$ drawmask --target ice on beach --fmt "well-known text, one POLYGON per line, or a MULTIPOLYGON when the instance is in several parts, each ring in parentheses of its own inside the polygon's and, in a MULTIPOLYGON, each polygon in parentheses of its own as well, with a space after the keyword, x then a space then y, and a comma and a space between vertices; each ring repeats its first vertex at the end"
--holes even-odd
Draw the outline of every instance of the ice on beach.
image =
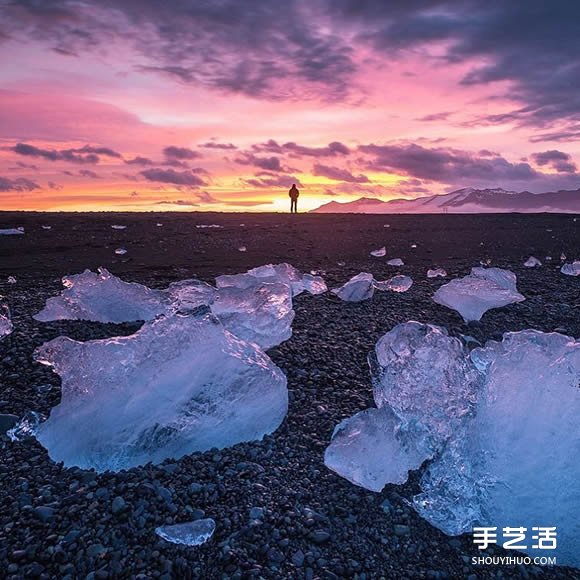
POLYGON ((374 491, 380 491, 386 483, 404 483, 408 470, 417 468, 427 459, 434 457, 441 447, 460 427, 473 410, 478 373, 467 358, 467 351, 458 339, 449 337, 445 329, 436 326, 414 322, 408 322, 398 325, 380 339, 369 356, 374 398, 377 408, 364 411, 338 425, 325 455, 325 464, 331 469, 356 484, 374 491))
POLYGON ((223 228, 223 226, 222 225, 214 224, 199 224, 195 226, 195 227, 199 229, 216 228, 223 228))
POLYGON ((48 419, 39 426, 37 437, 54 461, 86 469, 119 471, 150 462, 157 464, 169 458, 176 459, 192 452, 227 447, 243 441, 258 440, 277 429, 287 413, 288 395, 285 375, 259 348, 232 335, 206 307, 186 315, 178 314, 146 323, 132 336, 78 342, 66 337, 60 337, 44 344, 35 351, 36 360, 51 367, 62 378, 62 396, 60 404, 53 408, 48 419))
POLYGON ((498 268, 487 268, 477 267, 471 269, 471 274, 462 278, 452 280, 438 289, 432 299, 437 303, 457 311, 466 322, 480 320, 484 313, 491 309, 500 307, 525 300, 524 296, 517 292, 516 283, 516 275, 511 271, 498 268))
POLYGON ((381 248, 370 252, 370 255, 376 257, 384 257, 386 254, 386 248, 385 246, 381 247, 381 248))
POLYGON ((246 246, 240 246, 238 249, 238 251, 242 252, 246 252, 247 250, 246 246))
POLYGON ((195 279, 187 279, 171 283, 166 290, 159 292, 160 295, 165 294, 169 303, 168 312, 173 311, 185 312, 194 310, 196 308, 203 305, 210 305, 213 301, 217 290, 209 284, 203 281, 195 279))
POLYGON ((211 307, 212 312, 218 317, 228 331, 243 339, 256 344, 265 349, 271 348, 290 338, 292 334, 291 326, 295 313, 292 306, 292 294, 289 285, 280 283, 261 282, 256 285, 243 288, 234 286, 219 288, 216 292, 211 307))
POLYGON ((304 288, 307 292, 313 295, 317 295, 322 294, 328 291, 326 283, 322 277, 318 275, 308 274, 304 274, 302 278, 302 283, 304 288))
POLYGON ((535 256, 531 256, 525 261, 524 266, 529 268, 541 266, 542 265, 541 261, 534 257, 535 256))
POLYGON ((354 484, 379 493, 387 483, 403 484, 407 479, 409 470, 417 469, 427 457, 416 450, 412 442, 408 441, 400 431, 401 422, 389 407, 366 409, 338 424, 335 429, 330 444, 325 451, 324 462, 327 467, 354 484))
MULTIPOLYGON (((484 378, 479 394, 477 411, 462 439, 449 446, 425 474, 421 482, 424 493, 415 498, 415 505, 421 515, 448 534, 459 534, 471 530, 475 525, 504 527, 517 525, 527 527, 530 532, 534 526, 557 526, 557 549, 549 551, 561 565, 580 566, 580 495, 578 491, 580 468, 577 458, 580 451, 580 388, 580 341, 558 334, 526 330, 520 332, 506 333, 501 342, 489 341, 484 347, 472 350, 470 358, 484 378)), ((546 555, 545 551, 532 549, 529 542, 527 551, 539 555, 546 555)))
POLYGON ((127 226, 125 225, 111 225, 111 228, 117 230, 122 230, 126 229, 127 226))
POLYGON ((428 269, 427 274, 427 278, 443 277, 447 277, 447 273, 445 269, 441 268, 435 268, 433 269, 428 269))
POLYGON ((10 228, 0 229, 0 235, 23 235, 25 232, 23 227, 19 227, 17 228, 10 228))
POLYGON ((40 424, 44 417, 40 413, 33 411, 27 411, 24 415, 16 424, 16 425, 7 431, 7 437, 14 442, 22 441, 36 437, 40 424))
POLYGON ((127 253, 127 250, 124 248, 118 248, 113 252, 117 255, 123 255, 127 253))
POLYGON ((387 265, 394 266, 403 266, 404 264, 403 260, 399 258, 395 258, 387 261, 387 265))
POLYGON ((7 283, 11 284, 15 284, 17 283, 17 279, 13 276, 9 276, 7 279, 7 283))
POLYGON ((64 277, 63 282, 64 289, 60 295, 47 300, 44 309, 34 316, 36 320, 44 322, 64 319, 85 320, 108 323, 118 323, 142 320, 150 320, 165 312, 167 307, 167 299, 161 291, 153 290, 140 284, 126 282, 113 275, 103 268, 99 268, 97 273, 87 270, 80 274, 64 277))
POLYGON ((293 295, 299 295, 304 289, 302 281, 302 275, 298 270, 288 263, 282 263, 280 264, 268 264, 251 269, 245 273, 230 275, 221 275, 216 278, 216 284, 218 288, 230 287, 247 288, 263 283, 280 283, 288 285, 292 290, 293 295))
MULTIPOLYGON (((415 509, 433 525, 451 536, 468 532, 477 526, 522 527, 555 526, 558 534, 557 549, 550 552, 561 565, 580 566, 580 496, 578 492, 580 440, 580 340, 556 333, 544 333, 534 330, 506 333, 500 342, 492 341, 469 352, 458 339, 449 337, 444 329, 431 325, 409 322, 397 326, 379 340, 369 360, 377 409, 362 412, 338 425, 325 457, 326 465, 352 482, 374 491, 380 491, 385 482, 400 483, 405 481, 405 469, 411 469, 424 459, 432 458, 420 481, 421 492, 413 498, 415 509), (393 413, 378 414, 385 408, 393 413)), ((527 551, 539 556, 546 553, 534 549, 529 541, 527 551)))
POLYGON ((374 281, 373 274, 362 272, 353 277, 342 286, 330 291, 344 301, 357 302, 372 298, 374 291, 374 281))
POLYGON ((4 297, 0 296, 0 339, 12 333, 13 329, 13 324, 11 320, 10 310, 7 304, 3 302, 3 298, 4 297))
POLYGON ((397 275, 385 281, 375 282, 375 288, 383 291, 387 290, 397 292, 405 292, 410 289, 413 283, 412 279, 410 277, 403 275, 397 275))
POLYGON ((562 252, 560 258, 560 259, 563 263, 567 258, 566 255, 562 252))
POLYGON ((163 223, 156 223, 156 226, 159 227, 163 227, 163 223))
POLYGON ((43 225, 40 227, 44 230, 51 230, 52 228, 52 226, 48 225, 43 225))
POLYGON ((164 526, 158 527, 155 530, 156 534, 166 541, 176 544, 191 546, 196 546, 201 545, 208 541, 212 536, 215 530, 216 525, 214 520, 210 518, 206 518, 190 522, 164 526))
POLYGON ((580 261, 577 260, 572 263, 567 263, 563 265, 560 269, 561 273, 572 276, 576 276, 580 275, 580 261))

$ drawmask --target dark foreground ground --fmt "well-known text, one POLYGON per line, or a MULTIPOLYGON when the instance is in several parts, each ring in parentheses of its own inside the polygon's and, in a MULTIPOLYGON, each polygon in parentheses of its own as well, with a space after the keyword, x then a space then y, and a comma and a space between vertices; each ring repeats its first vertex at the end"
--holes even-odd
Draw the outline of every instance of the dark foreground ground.
MULTIPOLYGON (((102 265, 125 279, 161 288, 178 279, 197 277, 210 281, 218 274, 241 272, 257 265, 287 261, 304 270, 323 270, 331 288, 363 270, 382 280, 400 271, 415 279, 407 294, 379 293, 370 301, 356 304, 341 303, 329 296, 298 296, 293 338, 268 353, 288 376, 290 411, 280 430, 264 440, 117 474, 99 474, 56 466, 36 441, 0 444, 0 577, 83 578, 339 578, 580 578, 573 569, 514 566, 471 566, 471 556, 480 556, 469 535, 451 539, 418 517, 406 503, 418 489, 416 473, 405 486, 388 486, 380 495, 358 488, 326 469, 322 455, 337 422, 373 404, 366 357, 379 337, 397 324, 411 319, 443 325, 454 335, 467 330, 456 313, 432 302, 431 296, 443 279, 426 280, 426 268, 440 264, 451 276, 464 275, 481 260, 515 271, 525 302, 487 313, 468 333, 483 341, 510 331, 532 328, 580 337, 580 279, 559 274, 560 254, 580 258, 580 219, 570 215, 430 216, 167 214, 0 214, 0 228, 25 226, 26 235, 0 237, 0 293, 8 297, 16 331, 0 343, 0 413, 21 414, 30 409, 47 414, 60 398, 59 377, 31 359, 34 347, 63 333, 80 340, 131 333, 140 326, 70 322, 38 324, 30 317, 61 289, 59 277, 102 265), (191 549, 168 544, 153 533, 158 525, 192 520, 204 516, 216 519, 217 530, 207 545, 191 549), (389 258, 401 257, 406 265, 399 269, 386 266, 385 259, 371 258, 368 253, 386 244, 389 258), (521 264, 530 256, 555 258, 540 269, 527 269, 521 264), (263 507, 263 517, 252 523, 249 510, 263 507), (41 395, 34 387, 50 382, 54 389, 41 395), (197 229, 196 224, 220 224, 224 229, 197 229), (125 257, 113 254, 116 247, 128 248, 125 257), (393 507, 385 513, 381 506, 386 498, 393 507), (128 225, 122 232, 111 229, 111 224, 128 225), (8 275, 16 276, 17 284, 6 284, 8 275)), ((499 548, 493 553, 514 556, 499 548)))

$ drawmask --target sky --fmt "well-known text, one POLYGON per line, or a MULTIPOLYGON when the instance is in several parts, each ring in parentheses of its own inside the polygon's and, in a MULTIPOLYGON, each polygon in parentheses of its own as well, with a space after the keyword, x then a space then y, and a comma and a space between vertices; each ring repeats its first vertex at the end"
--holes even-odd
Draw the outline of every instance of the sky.
POLYGON ((501 187, 508 190, 540 192, 580 188, 580 3, 575 0, 480 1, 396 0, 84 0, 0 0, 0 209, 91 211, 288 211, 288 187, 295 182, 301 191, 300 209, 308 210, 330 201, 348 202, 363 196, 387 200, 445 193, 464 187, 501 187))

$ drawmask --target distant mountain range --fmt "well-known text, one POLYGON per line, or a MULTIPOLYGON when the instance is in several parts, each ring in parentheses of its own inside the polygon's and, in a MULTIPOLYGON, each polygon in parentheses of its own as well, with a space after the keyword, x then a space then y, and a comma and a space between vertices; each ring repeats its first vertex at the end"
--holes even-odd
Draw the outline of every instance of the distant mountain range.
POLYGON ((565 190, 536 194, 527 191, 521 192, 507 191, 501 188, 487 189, 464 188, 447 194, 424 197, 413 199, 396 199, 388 201, 384 201, 374 198, 362 197, 351 202, 341 203, 334 201, 323 205, 311 211, 311 213, 365 213, 369 214, 408 213, 505 213, 513 212, 528 213, 550 212, 555 213, 580 213, 580 189, 573 191, 565 190))

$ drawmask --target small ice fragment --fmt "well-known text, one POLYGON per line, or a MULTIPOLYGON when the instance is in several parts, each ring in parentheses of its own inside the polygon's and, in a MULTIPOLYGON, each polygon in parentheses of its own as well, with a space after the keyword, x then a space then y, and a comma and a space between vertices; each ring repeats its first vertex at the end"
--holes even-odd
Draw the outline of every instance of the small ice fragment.
POLYGON ((370 252, 370 255, 376 257, 384 257, 386 254, 386 247, 384 246, 376 250, 370 252))
POLYGON ((47 230, 51 230, 52 228, 52 226, 48 225, 41 225, 42 229, 47 230))
POLYGON ((242 252, 246 252, 247 250, 246 246, 240 246, 238 249, 238 251, 242 252))
POLYGON ((214 228, 223 228, 223 226, 222 225, 214 224, 201 224, 194 226, 199 229, 214 228))
POLYGON ((563 263, 567 258, 566 255, 562 252, 560 258, 560 259, 563 263))
POLYGON ((212 536, 215 530, 216 525, 214 520, 210 518, 206 518, 190 522, 158 527, 155 530, 156 534, 166 541, 176 544, 191 546, 196 546, 201 545, 208 541, 212 536))
POLYGON ((545 259, 545 261, 552 261, 552 257, 550 256, 546 256, 545 259))
POLYGON ((427 277, 429 278, 442 277, 446 277, 447 273, 445 269, 441 268, 437 268, 433 269, 429 269, 427 272, 427 277))
POLYGON ((384 224, 384 228, 388 228, 391 227, 390 224, 384 224))
POLYGON ((325 293, 328 289, 324 279, 320 276, 309 274, 304 274, 302 278, 302 282, 304 286, 305 290, 311 294, 316 295, 325 293))
POLYGON ((159 227, 163 227, 163 223, 156 223, 156 226, 159 227))
POLYGON ((404 264, 403 260, 399 258, 395 258, 388 261, 387 260, 387 265, 394 266, 403 266, 404 264))
POLYGON ((13 441, 21 441, 35 437, 39 428, 41 421, 45 418, 40 413, 33 411, 27 411, 14 427, 7 432, 7 436, 13 441))
POLYGON ((415 249, 416 247, 417 249, 417 244, 411 244, 411 248, 415 249))
POLYGON ((126 229, 127 226, 125 225, 111 225, 111 228, 117 230, 122 230, 126 229))
POLYGON ((535 256, 530 256, 524 264, 524 266, 529 268, 541 266, 542 265, 541 261, 534 257, 535 256))
POLYGON ((0 295, 0 339, 5 336, 9 335, 13 330, 13 324, 11 320, 10 311, 8 305, 1 300, 4 298, 0 295))
POLYGON ((332 292, 344 301, 357 302, 372 298, 374 291, 374 279, 371 273, 362 272, 353 277, 341 287, 332 290, 332 292))
POLYGON ((113 252, 117 255, 123 255, 127 253, 127 250, 124 248, 118 248, 113 252))
POLYGON ((42 395, 47 393, 51 391, 53 387, 50 383, 46 383, 35 386, 35 389, 37 393, 42 395))
POLYGON ((12 284, 13 284, 17 283, 17 279, 13 276, 9 276, 7 279, 7 283, 12 284))
POLYGON ((337 261, 337 265, 343 267, 341 266, 345 266, 345 262, 343 261, 339 261, 338 263, 337 261))
POLYGON ((466 322, 480 320, 484 313, 491 309, 500 307, 525 300, 524 296, 517 292, 516 283, 516 275, 511 271, 498 268, 478 268, 471 269, 471 274, 462 278, 452 280, 438 289, 433 296, 433 300, 437 303, 457 311, 466 322))
POLYGON ((566 263, 560 268, 561 273, 572 276, 580 276, 580 261, 577 260, 572 263, 566 263))
POLYGON ((0 229, 0 235, 21 235, 25 233, 24 229, 23 227, 20 227, 16 228, 12 228, 0 229))
POLYGON ((412 279, 410 277, 403 275, 397 275, 385 281, 375 282, 375 288, 382 291, 387 290, 397 292, 404 292, 410 289, 413 283, 412 279))

